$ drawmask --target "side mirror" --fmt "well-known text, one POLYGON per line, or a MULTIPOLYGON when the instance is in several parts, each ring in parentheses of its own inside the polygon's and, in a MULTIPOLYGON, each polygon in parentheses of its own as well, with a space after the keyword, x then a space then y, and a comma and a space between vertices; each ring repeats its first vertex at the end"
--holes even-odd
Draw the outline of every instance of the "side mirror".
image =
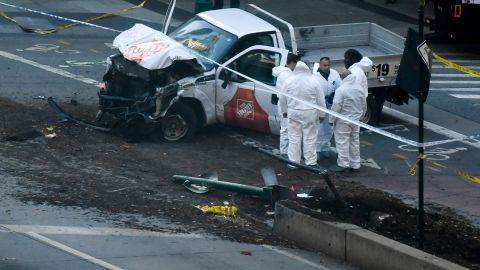
POLYGON ((219 76, 220 77, 218 78, 223 80, 221 87, 225 89, 228 85, 230 82, 231 73, 227 70, 226 69, 222 69, 220 72, 219 76))
POLYGON ((219 79, 226 80, 228 79, 229 75, 230 72, 228 70, 224 69, 223 68, 220 72, 219 77, 219 79))

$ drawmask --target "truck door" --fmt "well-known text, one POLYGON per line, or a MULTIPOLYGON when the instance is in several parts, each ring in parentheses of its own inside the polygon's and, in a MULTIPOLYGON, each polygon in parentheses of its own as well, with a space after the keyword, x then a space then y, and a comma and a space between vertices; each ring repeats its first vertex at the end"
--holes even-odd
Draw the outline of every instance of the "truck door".
POLYGON ((243 51, 226 62, 223 67, 218 67, 216 75, 217 117, 220 121, 231 125, 243 127, 260 131, 278 134, 280 118, 277 114, 276 94, 272 90, 275 86, 276 78, 272 76, 272 68, 276 66, 285 66, 288 51, 281 49, 265 46, 253 46, 243 51))

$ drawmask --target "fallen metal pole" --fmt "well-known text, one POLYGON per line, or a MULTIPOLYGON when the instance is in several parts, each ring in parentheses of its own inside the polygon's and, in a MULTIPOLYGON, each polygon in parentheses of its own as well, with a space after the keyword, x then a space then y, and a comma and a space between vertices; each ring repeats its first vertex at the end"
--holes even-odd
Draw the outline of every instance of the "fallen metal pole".
POLYGON ((282 157, 278 155, 274 154, 266 149, 258 148, 259 151, 270 156, 274 158, 282 161, 307 171, 313 172, 322 176, 335 197, 342 207, 346 207, 347 205, 346 203, 340 195, 331 180, 327 170, 326 169, 322 170, 316 169, 309 166, 298 163, 282 157))
POLYGON ((185 176, 178 175, 174 175, 173 178, 175 182, 182 184, 186 182, 186 181, 190 182, 194 184, 206 186, 213 188, 229 191, 236 192, 244 194, 257 196, 261 197, 270 203, 272 200, 272 187, 264 187, 262 188, 253 186, 223 181, 213 180, 208 179, 204 178, 185 176))

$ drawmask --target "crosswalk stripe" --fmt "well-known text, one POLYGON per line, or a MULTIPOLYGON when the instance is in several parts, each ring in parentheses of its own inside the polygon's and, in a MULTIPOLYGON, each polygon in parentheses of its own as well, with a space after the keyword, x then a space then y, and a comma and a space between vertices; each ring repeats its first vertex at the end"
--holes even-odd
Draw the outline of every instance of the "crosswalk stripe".
MULTIPOLYGON (((461 59, 456 59, 450 60, 452 59, 448 60, 455 63, 476 63, 474 64, 480 63, 480 60, 478 59, 473 60, 461 59)), ((433 62, 436 63, 441 63, 441 62, 435 59, 433 59, 433 62)))
POLYGON ((456 81, 452 80, 431 80, 430 83, 433 84, 470 84, 472 85, 476 84, 480 84, 480 81, 464 80, 460 80, 456 81))
POLYGON ((457 78, 478 78, 477 76, 469 74, 462 74, 458 73, 458 74, 447 73, 443 74, 441 73, 437 73, 435 74, 431 74, 431 77, 440 77, 457 78))
MULTIPOLYGON (((474 99, 472 100, 480 99, 480 88, 480 77, 470 74, 463 73, 454 69, 451 67, 444 64, 436 59, 432 59, 433 61, 431 78, 429 91, 444 92, 452 97, 462 99, 474 99), (461 94, 458 92, 465 92, 461 94)), ((476 70, 480 70, 480 59, 456 59, 454 55, 452 58, 448 60, 464 67, 476 70)))
POLYGON ((480 99, 480 95, 470 95, 464 94, 466 95, 462 94, 450 94, 450 96, 452 96, 456 98, 465 99, 480 99))
POLYGON ((448 91, 469 92, 473 92, 477 91, 480 92, 480 88, 430 88, 429 91, 448 91))
MULTIPOLYGON (((436 64, 432 65, 432 68, 435 69, 437 69, 435 68, 440 69, 444 68, 453 69, 452 67, 444 65, 438 64, 439 65, 436 64)), ((473 69, 480 69, 480 65, 463 65, 461 66, 473 69)))

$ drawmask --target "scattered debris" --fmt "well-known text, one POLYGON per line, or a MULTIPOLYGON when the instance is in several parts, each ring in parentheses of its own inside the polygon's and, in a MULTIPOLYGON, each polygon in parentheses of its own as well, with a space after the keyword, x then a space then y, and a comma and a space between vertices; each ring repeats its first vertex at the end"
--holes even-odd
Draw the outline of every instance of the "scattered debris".
POLYGON ((125 188, 121 188, 113 190, 108 190, 105 192, 112 193, 113 193, 129 189, 133 188, 135 187, 123 187, 125 188))
POLYGON ((370 221, 374 224, 378 225, 391 218, 392 216, 393 215, 381 212, 376 211, 372 211, 370 214, 370 221))
POLYGON ((121 147, 119 148, 125 149, 129 149, 132 147, 128 144, 123 144, 119 146, 121 147))
POLYGON ((51 139, 56 137, 58 135, 55 133, 51 133, 49 134, 45 134, 45 138, 51 139))
POLYGON ((49 132, 54 132, 57 128, 57 126, 52 125, 48 127, 45 129, 49 132))
POLYGON ((298 196, 296 197, 301 198, 313 198, 313 196, 308 195, 310 194, 304 193, 300 193, 296 195, 298 196))
POLYGON ((238 211, 237 207, 231 206, 211 206, 205 205, 207 206, 195 206, 199 209, 204 213, 209 213, 218 214, 226 216, 232 216, 236 215, 237 211, 238 211))
MULTIPOLYGON (((205 184, 193 183, 192 182, 187 180, 188 181, 183 182, 183 186, 190 191, 197 194, 202 194, 206 193, 210 191, 210 188, 206 185, 205 184)), ((198 176, 199 178, 206 179, 214 181, 218 181, 218 173, 215 171, 209 171, 209 172, 202 174, 198 176)))

